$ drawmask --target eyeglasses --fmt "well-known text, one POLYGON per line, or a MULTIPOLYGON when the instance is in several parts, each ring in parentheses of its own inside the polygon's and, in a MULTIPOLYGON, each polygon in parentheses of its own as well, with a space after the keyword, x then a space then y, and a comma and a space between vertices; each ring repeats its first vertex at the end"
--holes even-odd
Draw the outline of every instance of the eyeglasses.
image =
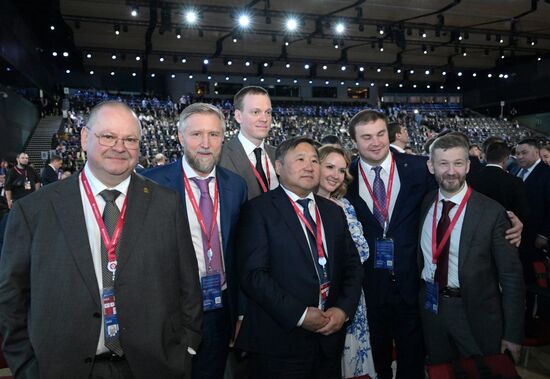
MULTIPOLYGON (((100 145, 107 147, 114 147, 120 139, 124 146, 128 149, 134 150, 139 148, 140 140, 139 138, 132 137, 120 138, 114 135, 108 134, 103 134, 99 135, 95 133, 93 133, 98 139, 100 145)), ((87 129, 91 131, 88 127, 87 129)))

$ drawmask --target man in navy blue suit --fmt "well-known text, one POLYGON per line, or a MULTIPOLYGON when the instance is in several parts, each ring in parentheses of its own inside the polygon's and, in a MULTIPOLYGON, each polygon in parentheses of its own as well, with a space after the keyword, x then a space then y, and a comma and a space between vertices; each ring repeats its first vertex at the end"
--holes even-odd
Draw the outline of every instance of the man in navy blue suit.
POLYGON ((268 379, 341 378, 340 360, 345 338, 344 323, 354 315, 358 303, 363 272, 342 209, 332 202, 313 194, 319 183, 319 163, 317 151, 312 140, 303 136, 284 141, 277 149, 275 167, 279 176, 280 186, 253 199, 244 206, 238 228, 237 249, 240 279, 243 290, 249 297, 241 330, 236 342, 237 346, 250 353, 250 379, 268 379))
POLYGON ((235 260, 232 241, 234 228, 238 219, 241 206, 247 199, 246 183, 241 177, 223 168, 218 166, 224 134, 225 120, 222 112, 212 104, 196 103, 187 107, 180 115, 178 137, 184 151, 184 157, 173 163, 146 171, 144 175, 160 184, 178 191, 185 206, 199 268, 203 298, 203 314, 202 342, 193 361, 192 378, 197 379, 211 378, 216 379, 223 377, 229 344, 232 338, 240 310, 238 285, 235 272, 235 260))
MULTIPOLYGON (((428 170, 425 157, 390 153, 387 120, 384 114, 371 110, 362 110, 349 121, 349 134, 356 144, 360 158, 352 163, 350 171, 354 178, 346 196, 355 208, 370 248, 371 255, 364 265, 365 272, 364 285, 374 362, 378 377, 382 379, 392 378, 392 351, 394 341, 397 353, 397 378, 424 378, 424 367, 425 355, 417 300, 419 277, 416 258, 420 223, 420 207, 424 196, 437 185, 428 170)), ((518 229, 508 230, 506 238, 512 243, 519 243, 521 228, 518 235, 518 229)))

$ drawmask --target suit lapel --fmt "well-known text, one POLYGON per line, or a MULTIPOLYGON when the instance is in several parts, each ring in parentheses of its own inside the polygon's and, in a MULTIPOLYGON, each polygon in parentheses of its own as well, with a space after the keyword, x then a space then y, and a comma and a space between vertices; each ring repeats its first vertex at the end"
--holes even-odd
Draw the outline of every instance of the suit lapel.
POLYGON ((352 183, 348 191, 346 196, 353 205, 360 221, 365 218, 362 222, 366 225, 367 221, 369 225, 375 225, 377 229, 375 235, 381 235, 383 231, 381 226, 372 213, 363 198, 361 198, 359 191, 359 181, 363 179, 359 172, 359 158, 357 158, 352 164, 350 168, 350 172, 355 178, 352 183))
POLYGON ((136 236, 141 236, 141 230, 147 215, 147 211, 150 203, 153 189, 142 177, 136 174, 132 174, 127 194, 128 198, 126 216, 117 254, 117 273, 124 270, 124 267, 130 256, 135 249, 135 244, 140 239, 136 236))
POLYGON ((239 173, 241 173, 243 177, 247 183, 257 183, 257 180, 250 166, 250 161, 242 145, 237 136, 227 143, 227 147, 230 152, 228 156, 231 160, 239 173))
POLYGON ((231 209, 235 206, 233 203, 234 199, 232 190, 229 181, 228 175, 218 166, 216 170, 216 177, 219 193, 220 224, 220 228, 222 237, 223 252, 227 253, 231 220, 231 209))
POLYGON ((459 249, 459 274, 463 270, 463 266, 470 251, 470 246, 479 224, 480 219, 479 214, 480 210, 482 209, 479 204, 479 196, 477 192, 473 191, 466 207, 464 217, 460 238, 459 249))
POLYGON ((52 198, 53 208, 57 215, 61 228, 63 234, 68 245, 73 258, 86 286, 95 302, 98 307, 100 306, 99 294, 99 290, 95 273, 85 220, 82 201, 79 186, 79 179, 80 175, 77 174, 68 179, 61 185, 57 186, 52 198))

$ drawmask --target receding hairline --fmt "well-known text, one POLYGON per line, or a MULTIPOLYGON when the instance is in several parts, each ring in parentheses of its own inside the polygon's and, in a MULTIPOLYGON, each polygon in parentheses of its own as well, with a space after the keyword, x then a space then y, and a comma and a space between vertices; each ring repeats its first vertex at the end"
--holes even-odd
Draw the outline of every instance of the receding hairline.
POLYGON ((108 101, 97 104, 93 107, 91 111, 85 127, 91 130, 93 126, 97 123, 97 119, 102 112, 109 110, 113 110, 117 108, 124 110, 135 119, 135 122, 138 129, 139 134, 141 134, 141 123, 139 119, 133 109, 125 103, 117 101, 108 101))

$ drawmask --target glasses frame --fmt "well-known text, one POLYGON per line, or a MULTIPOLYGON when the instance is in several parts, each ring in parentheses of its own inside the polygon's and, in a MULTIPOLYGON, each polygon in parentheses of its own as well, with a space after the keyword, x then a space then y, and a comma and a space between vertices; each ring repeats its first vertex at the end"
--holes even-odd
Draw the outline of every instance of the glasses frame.
POLYGON ((119 138, 121 137, 106 134, 102 135, 98 135, 89 128, 87 126, 86 129, 96 136, 100 145, 106 147, 111 147, 111 148, 116 146, 119 140, 122 141, 123 145, 126 149, 133 150, 138 150, 140 146, 141 139, 133 137, 119 138), (136 142, 136 146, 127 146, 128 143, 132 144, 136 142), (112 139, 105 140, 106 137, 111 137, 112 139))

